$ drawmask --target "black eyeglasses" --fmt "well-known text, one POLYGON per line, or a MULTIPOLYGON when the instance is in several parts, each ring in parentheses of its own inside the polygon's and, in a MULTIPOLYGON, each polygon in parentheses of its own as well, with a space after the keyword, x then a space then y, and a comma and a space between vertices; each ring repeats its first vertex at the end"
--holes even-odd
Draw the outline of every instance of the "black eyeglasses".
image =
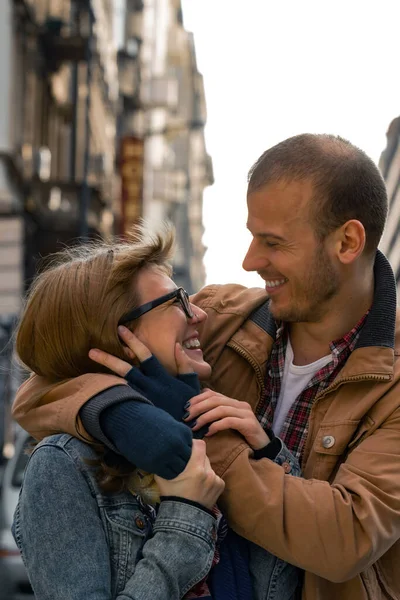
POLYGON ((118 324, 121 325, 138 318, 144 314, 166 302, 175 298, 179 301, 184 312, 187 318, 193 318, 194 316, 189 299, 188 293, 181 287, 167 294, 142 305, 134 309, 125 315, 120 319, 118 324))

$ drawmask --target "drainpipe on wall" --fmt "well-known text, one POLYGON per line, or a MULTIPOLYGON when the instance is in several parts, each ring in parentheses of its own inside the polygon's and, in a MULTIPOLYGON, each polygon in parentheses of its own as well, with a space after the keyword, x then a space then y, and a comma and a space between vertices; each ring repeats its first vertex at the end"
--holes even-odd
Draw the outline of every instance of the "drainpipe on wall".
MULTIPOLYGON (((73 110, 71 133, 70 156, 69 176, 72 183, 76 180, 76 161, 77 139, 78 111, 78 63, 74 62, 72 65, 71 90, 71 94, 73 110)), ((71 14, 70 19, 72 31, 79 31, 78 21, 79 23, 78 14, 78 8, 75 2, 71 2, 71 14)))
POLYGON ((92 66, 92 60, 93 56, 92 51, 94 15, 90 0, 88 0, 87 4, 89 20, 89 33, 86 51, 86 86, 87 90, 85 108, 85 143, 83 169, 83 177, 81 190, 80 207, 80 237, 84 240, 88 240, 88 214, 90 203, 90 189, 88 184, 88 180, 90 159, 90 118, 91 96, 92 66))

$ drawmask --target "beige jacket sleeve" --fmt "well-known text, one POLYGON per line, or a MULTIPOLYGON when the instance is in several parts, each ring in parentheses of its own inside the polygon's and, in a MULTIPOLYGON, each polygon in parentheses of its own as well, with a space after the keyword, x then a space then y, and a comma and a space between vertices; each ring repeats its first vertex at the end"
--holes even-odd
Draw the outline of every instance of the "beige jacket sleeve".
POLYGON ((355 449, 341 466, 332 484, 324 481, 303 479, 285 474, 283 468, 267 459, 252 461, 250 448, 233 432, 225 432, 207 440, 207 451, 213 467, 227 485, 219 502, 231 526, 236 532, 285 560, 333 582, 346 581, 362 571, 380 558, 400 536, 400 408, 378 429, 355 449))
POLYGON ((60 432, 67 433, 84 441, 94 441, 83 427, 79 415, 80 409, 90 398, 107 389, 116 385, 127 385, 126 380, 113 375, 90 373, 58 383, 50 382, 46 379, 35 374, 31 375, 19 388, 12 409, 12 416, 18 424, 37 440, 41 440, 45 437, 60 432))

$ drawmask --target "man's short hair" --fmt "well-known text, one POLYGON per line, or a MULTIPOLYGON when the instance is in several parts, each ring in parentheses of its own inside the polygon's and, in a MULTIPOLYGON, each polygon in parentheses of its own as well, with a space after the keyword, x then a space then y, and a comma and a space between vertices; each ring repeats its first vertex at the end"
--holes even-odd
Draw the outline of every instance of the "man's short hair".
POLYGON ((388 202, 385 184, 378 168, 373 161, 365 152, 339 136, 324 134, 302 134, 287 139, 264 152, 248 172, 248 194, 256 191, 270 183, 280 181, 312 180, 314 194, 310 205, 311 219, 317 236, 321 241, 330 233, 351 219, 359 220, 364 226, 366 233, 366 252, 371 253, 376 250, 383 232, 387 214, 388 202))

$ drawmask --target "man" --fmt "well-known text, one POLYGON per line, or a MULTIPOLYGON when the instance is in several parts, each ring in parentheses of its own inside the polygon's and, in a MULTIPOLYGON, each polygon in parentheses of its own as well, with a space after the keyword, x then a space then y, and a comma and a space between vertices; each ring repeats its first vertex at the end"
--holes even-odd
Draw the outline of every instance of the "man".
MULTIPOLYGON (((266 303, 264 293, 234 285, 205 287, 193 300, 209 314, 200 336, 206 359, 213 367, 211 386, 218 392, 207 391, 193 403, 189 416, 195 416, 196 408, 209 409, 221 402, 220 394, 250 403, 262 424, 275 432, 301 461, 304 479, 290 476, 290 463, 279 466, 269 459, 252 460, 252 451, 239 435, 227 430, 207 439, 208 452, 213 468, 227 483, 220 502, 231 526, 240 534, 287 561, 305 569, 303 599, 348 600, 400 598, 400 577, 397 566, 400 560, 400 457, 399 316, 396 321, 395 281, 390 266, 377 248, 384 226, 387 210, 387 198, 384 183, 374 163, 361 151, 338 137, 305 134, 286 140, 264 153, 249 173, 247 226, 254 237, 243 263, 244 269, 257 271, 264 280, 269 299, 266 303)), ((69 404, 70 430, 76 435, 85 435, 77 415, 81 405, 102 388, 69 404)), ((29 413, 43 408, 49 398, 37 409, 30 405, 19 398, 14 411, 23 426, 29 429, 29 413)), ((53 415, 45 424, 49 432, 61 427, 53 415)), ((210 429, 214 433, 223 419, 222 412, 210 429)), ((198 426, 205 425, 207 415, 198 417, 198 426)))

